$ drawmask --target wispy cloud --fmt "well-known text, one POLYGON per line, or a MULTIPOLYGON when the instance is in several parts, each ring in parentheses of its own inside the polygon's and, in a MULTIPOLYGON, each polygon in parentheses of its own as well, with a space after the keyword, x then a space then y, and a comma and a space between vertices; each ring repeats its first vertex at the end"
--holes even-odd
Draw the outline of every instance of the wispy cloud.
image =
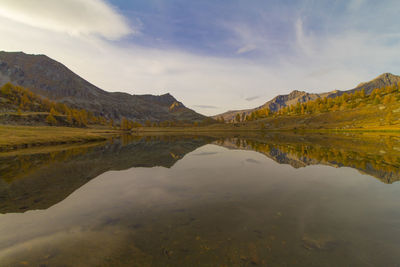
POLYGON ((204 109, 215 109, 219 108, 217 106, 207 105, 194 105, 194 107, 204 109))
POLYGON ((252 101, 260 98, 262 96, 253 96, 245 98, 245 100, 250 101, 252 101))
POLYGON ((198 152, 200 153, 191 154, 194 156, 208 156, 217 154, 220 152, 198 152))
POLYGON ((250 158, 249 158, 245 160, 247 162, 256 164, 260 164, 261 162, 257 160, 250 158))
POLYGON ((362 5, 365 1, 366 0, 349 0, 348 3, 348 7, 349 9, 355 11, 353 10, 358 10, 362 5))
POLYGON ((253 51, 257 49, 257 46, 253 44, 247 44, 243 46, 238 49, 236 53, 238 54, 242 54, 253 51))

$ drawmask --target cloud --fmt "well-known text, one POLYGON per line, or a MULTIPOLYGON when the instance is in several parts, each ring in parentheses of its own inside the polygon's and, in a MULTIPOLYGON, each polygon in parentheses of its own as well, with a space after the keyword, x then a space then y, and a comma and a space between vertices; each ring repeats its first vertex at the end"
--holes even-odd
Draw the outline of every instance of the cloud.
POLYGON ((250 158, 249 158, 245 160, 247 162, 256 164, 260 164, 261 162, 257 160, 250 158))
POLYGON ((236 51, 237 54, 241 54, 253 51, 257 49, 257 46, 252 44, 249 44, 245 45, 240 48, 236 51))
POLYGON ((260 96, 253 96, 245 98, 245 100, 250 101, 252 101, 260 98, 260 96))
POLYGON ((217 154, 220 152, 200 152, 198 153, 193 154, 191 155, 198 156, 208 156, 217 154))
POLYGON ((194 107, 205 109, 217 109, 218 107, 210 105, 194 105, 194 107))
POLYGON ((358 10, 363 4, 365 0, 350 0, 348 3, 348 8, 353 11, 356 10, 358 10))
POLYGON ((0 16, 31 26, 53 31, 67 33, 74 36, 81 35, 98 35, 111 40, 120 38, 134 32, 127 23, 124 17, 122 16, 108 4, 101 0, 34 0, 2 0, 0 7, 0 16))

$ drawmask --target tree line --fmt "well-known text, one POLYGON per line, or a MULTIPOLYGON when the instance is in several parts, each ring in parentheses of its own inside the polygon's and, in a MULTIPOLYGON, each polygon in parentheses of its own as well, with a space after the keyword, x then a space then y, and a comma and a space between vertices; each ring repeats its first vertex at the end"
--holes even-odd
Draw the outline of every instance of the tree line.
POLYGON ((119 122, 114 122, 113 118, 107 118, 103 116, 96 116, 90 111, 83 109, 72 108, 67 104, 49 100, 21 86, 14 85, 10 83, 5 83, 0 89, 0 97, 7 101, 0 100, 0 106, 8 106, 8 110, 15 110, 20 115, 24 112, 44 112, 48 114, 45 120, 50 125, 66 125, 80 127, 85 127, 89 125, 101 125, 108 126, 112 128, 118 128, 122 130, 129 130, 140 127, 193 127, 204 126, 216 123, 216 121, 210 118, 206 118, 201 121, 197 121, 193 122, 189 121, 179 121, 169 120, 153 122, 149 120, 143 122, 133 121, 123 116, 119 122))

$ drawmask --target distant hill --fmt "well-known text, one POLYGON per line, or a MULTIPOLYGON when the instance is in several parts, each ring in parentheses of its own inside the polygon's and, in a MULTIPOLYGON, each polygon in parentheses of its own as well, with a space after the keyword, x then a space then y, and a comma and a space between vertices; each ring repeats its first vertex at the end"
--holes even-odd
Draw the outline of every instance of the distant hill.
POLYGON ((218 115, 212 116, 212 118, 217 119, 222 116, 225 121, 233 121, 237 114, 243 115, 241 114, 249 115, 253 112, 262 109, 268 108, 273 112, 277 111, 285 107, 299 103, 303 103, 321 98, 333 98, 341 95, 345 93, 353 93, 360 90, 364 89, 367 95, 371 93, 373 89, 380 88, 391 85, 396 84, 400 82, 400 76, 394 75, 390 73, 385 73, 370 81, 359 84, 356 88, 348 90, 343 91, 337 90, 319 94, 315 93, 310 93, 302 91, 294 90, 290 94, 284 95, 279 95, 267 102, 261 106, 252 109, 238 110, 229 111, 218 115))
POLYGON ((168 93, 163 95, 131 95, 126 93, 114 92, 108 92, 101 89, 90 83, 74 73, 62 64, 44 55, 30 55, 20 52, 8 52, 0 51, 0 86, 8 82, 28 88, 35 93, 55 101, 67 104, 71 107, 85 109, 94 113, 94 114, 118 120, 124 117, 142 122, 146 120, 155 121, 200 121, 207 118, 186 107, 180 102, 168 93))

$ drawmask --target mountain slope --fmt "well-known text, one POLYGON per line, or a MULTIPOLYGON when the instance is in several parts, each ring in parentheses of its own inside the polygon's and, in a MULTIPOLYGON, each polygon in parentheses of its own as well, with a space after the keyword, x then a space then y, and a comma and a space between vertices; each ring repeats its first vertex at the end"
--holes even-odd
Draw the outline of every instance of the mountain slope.
POLYGON ((233 120, 238 112, 241 116, 244 112, 245 115, 249 115, 253 112, 258 110, 268 108, 272 111, 277 111, 282 108, 288 106, 295 104, 298 102, 303 103, 314 100, 318 98, 329 97, 333 97, 338 95, 341 91, 334 91, 326 93, 318 94, 312 93, 308 93, 303 91, 294 90, 290 94, 284 95, 279 95, 264 104, 263 105, 253 109, 240 110, 230 111, 220 114, 213 116, 216 120, 218 118, 223 117, 225 121, 229 121, 233 120))
POLYGON ((284 95, 279 95, 262 105, 256 108, 250 109, 229 111, 224 113, 213 116, 212 117, 216 119, 222 116, 225 121, 231 121, 235 119, 236 114, 241 114, 250 115, 251 113, 260 109, 268 109, 275 112, 287 106, 294 105, 297 103, 303 103, 321 98, 332 98, 341 95, 345 93, 353 93, 360 90, 364 89, 367 95, 371 93, 373 89, 380 88, 391 85, 396 84, 400 82, 400 76, 394 75, 389 73, 385 73, 370 81, 359 84, 356 88, 348 90, 342 91, 337 90, 329 92, 317 94, 318 93, 308 93, 303 91, 293 90, 290 94, 284 95))
POLYGON ((144 121, 145 120, 155 121, 176 120, 198 121, 202 120, 206 117, 186 107, 169 94, 157 96, 153 95, 131 95, 126 93, 114 92, 107 92, 99 88, 80 77, 65 66, 58 62, 44 55, 30 55, 20 52, 8 52, 0 51, 0 85, 8 82, 29 88, 35 93, 56 101, 66 103, 72 107, 81 108, 91 111, 95 114, 115 119, 126 117, 132 120, 144 121))
POLYGON ((366 94, 369 95, 373 90, 373 89, 386 87, 391 85, 400 83, 400 76, 394 75, 390 73, 385 73, 380 75, 374 79, 368 82, 366 82, 359 84, 356 88, 346 91, 349 93, 353 93, 356 91, 364 89, 366 94))

